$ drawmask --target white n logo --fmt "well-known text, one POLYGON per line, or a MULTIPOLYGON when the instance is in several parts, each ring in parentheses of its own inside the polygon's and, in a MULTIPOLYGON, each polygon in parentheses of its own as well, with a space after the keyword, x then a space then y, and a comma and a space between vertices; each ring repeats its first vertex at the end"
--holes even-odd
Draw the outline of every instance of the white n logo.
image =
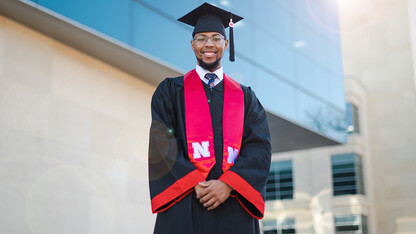
POLYGON ((234 163, 239 151, 238 149, 235 149, 229 146, 228 147, 228 154, 227 163, 234 164, 234 163))
POLYGON ((201 158, 201 153, 203 157, 210 157, 210 153, 208 148, 209 146, 209 141, 204 141, 200 143, 198 142, 193 142, 192 145, 193 151, 194 149, 193 158, 196 159, 201 158))

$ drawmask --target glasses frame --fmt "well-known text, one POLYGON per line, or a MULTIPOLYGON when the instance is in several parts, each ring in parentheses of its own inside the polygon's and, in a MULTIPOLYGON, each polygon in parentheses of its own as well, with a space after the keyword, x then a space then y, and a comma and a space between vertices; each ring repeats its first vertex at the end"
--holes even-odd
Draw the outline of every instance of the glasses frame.
POLYGON ((226 38, 222 35, 220 34, 216 34, 209 37, 210 36, 200 35, 199 35, 193 38, 194 41, 199 44, 204 44, 208 42, 208 40, 212 40, 210 41, 214 44, 218 44, 222 43, 225 39, 226 38), (213 38, 218 36, 222 39, 218 41, 214 41, 213 38), (197 38, 199 37, 205 37, 205 40, 203 41, 198 41, 197 38))

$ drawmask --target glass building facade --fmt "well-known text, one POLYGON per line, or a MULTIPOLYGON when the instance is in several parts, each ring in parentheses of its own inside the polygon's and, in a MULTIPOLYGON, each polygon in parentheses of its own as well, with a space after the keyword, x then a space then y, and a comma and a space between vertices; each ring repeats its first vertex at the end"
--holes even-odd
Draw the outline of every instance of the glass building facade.
MULTIPOLYGON (((338 30, 338 9, 332 0, 217 0, 208 2, 244 17, 244 20, 236 24, 234 29, 236 54, 236 62, 232 63, 228 61, 228 52, 224 55, 223 64, 226 73, 244 85, 251 86, 269 114, 338 143, 346 142, 345 103, 340 41, 338 30)), ((32 2, 112 38, 134 49, 139 50, 185 71, 194 69, 196 61, 190 45, 192 28, 177 21, 179 17, 203 3, 203 1, 191 0, 172 1, 164 0, 108 0, 104 1, 94 0, 33 0, 32 2)), ((282 135, 282 131, 276 133, 282 135)))

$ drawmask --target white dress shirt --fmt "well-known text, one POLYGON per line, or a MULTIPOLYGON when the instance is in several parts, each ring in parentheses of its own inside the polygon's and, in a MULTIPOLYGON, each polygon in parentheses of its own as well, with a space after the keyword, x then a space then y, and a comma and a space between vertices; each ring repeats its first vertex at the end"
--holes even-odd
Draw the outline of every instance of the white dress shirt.
POLYGON ((207 84, 208 84, 208 79, 205 78, 205 75, 208 73, 214 73, 216 74, 218 78, 214 80, 214 86, 215 86, 223 80, 223 68, 222 66, 218 69, 213 72, 207 70, 198 65, 196 65, 196 69, 195 69, 201 80, 207 84))

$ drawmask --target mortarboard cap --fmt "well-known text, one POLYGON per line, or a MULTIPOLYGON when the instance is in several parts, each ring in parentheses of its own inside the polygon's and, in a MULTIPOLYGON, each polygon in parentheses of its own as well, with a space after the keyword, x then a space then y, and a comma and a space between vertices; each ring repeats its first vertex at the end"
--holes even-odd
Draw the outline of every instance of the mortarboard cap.
POLYGON ((234 24, 243 19, 243 18, 230 12, 217 7, 207 3, 203 3, 202 5, 196 8, 184 16, 177 20, 195 27, 192 34, 193 37, 197 33, 203 32, 207 32, 211 31, 218 32, 224 36, 225 36, 225 28, 230 27, 229 39, 230 41, 230 61, 234 61, 234 51, 233 32, 233 28, 234 24))

